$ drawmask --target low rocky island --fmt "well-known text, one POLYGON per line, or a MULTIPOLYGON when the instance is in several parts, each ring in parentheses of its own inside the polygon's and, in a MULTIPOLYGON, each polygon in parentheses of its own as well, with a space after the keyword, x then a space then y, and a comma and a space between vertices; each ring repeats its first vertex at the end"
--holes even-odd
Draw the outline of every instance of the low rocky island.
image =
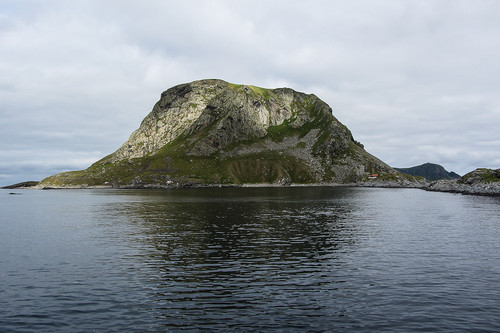
POLYGON ((427 190, 434 191, 448 192, 479 195, 500 196, 500 169, 493 169, 479 168, 465 175, 459 179, 449 180, 440 180, 430 183, 426 188, 427 190))

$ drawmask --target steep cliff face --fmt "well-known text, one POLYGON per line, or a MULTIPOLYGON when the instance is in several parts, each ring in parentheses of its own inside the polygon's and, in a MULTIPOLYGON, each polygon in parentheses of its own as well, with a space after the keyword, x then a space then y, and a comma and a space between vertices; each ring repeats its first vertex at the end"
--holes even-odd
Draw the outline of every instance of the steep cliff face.
MULTIPOLYGON (((232 85, 220 80, 205 80, 177 86, 165 91, 151 112, 123 146, 110 156, 110 160, 117 160, 142 157, 148 154, 153 153, 180 136, 186 137, 191 146, 185 152, 189 155, 206 156, 225 150, 230 145, 256 138, 264 138, 274 131, 276 136, 287 136, 286 130, 300 129, 306 123, 314 135, 320 130, 319 125, 338 136, 330 151, 345 150, 351 140, 350 132, 331 116, 331 108, 315 96, 299 93, 287 88, 270 90, 249 86, 232 85)), ((318 151, 329 148, 322 146, 318 151)))
POLYGON ((46 186, 112 184, 116 186, 153 186, 177 183, 181 184, 296 183, 341 183, 365 180, 371 173, 388 174, 398 177, 398 173, 384 163, 366 152, 361 144, 354 140, 350 131, 333 116, 332 109, 315 95, 300 93, 288 88, 266 89, 251 86, 231 84, 221 80, 202 80, 176 86, 165 91, 150 113, 143 121, 140 126, 117 151, 94 164, 86 170, 55 175, 43 181, 46 186))

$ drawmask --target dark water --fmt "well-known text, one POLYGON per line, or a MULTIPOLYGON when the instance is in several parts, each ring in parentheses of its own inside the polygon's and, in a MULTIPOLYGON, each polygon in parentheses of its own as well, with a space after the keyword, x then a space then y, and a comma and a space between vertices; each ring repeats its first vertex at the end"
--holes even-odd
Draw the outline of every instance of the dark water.
POLYGON ((500 326, 500 199, 399 189, 318 188, 181 189, 171 190, 104 190, 18 191, 22 195, 9 195, 7 191, 0 191, 0 332, 117 332, 198 331, 263 331, 418 332, 499 332, 500 326))

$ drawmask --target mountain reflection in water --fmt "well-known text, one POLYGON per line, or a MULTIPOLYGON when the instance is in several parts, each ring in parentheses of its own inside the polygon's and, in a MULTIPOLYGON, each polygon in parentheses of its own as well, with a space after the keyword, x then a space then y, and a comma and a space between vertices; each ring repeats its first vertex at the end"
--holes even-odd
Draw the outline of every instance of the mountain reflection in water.
MULTIPOLYGON (((194 197, 188 189, 183 193, 167 193, 146 202, 127 203, 113 208, 115 213, 123 216, 137 225, 141 235, 135 240, 149 245, 148 267, 156 275, 151 279, 158 283, 155 302, 163 304, 164 316, 182 326, 189 322, 206 327, 213 327, 235 318, 248 321, 249 328, 260 325, 255 320, 264 313, 267 318, 272 318, 275 327, 302 327, 301 321, 308 319, 312 305, 316 316, 331 315, 335 310, 331 306, 329 290, 334 292, 345 280, 342 257, 348 254, 355 245, 359 227, 353 220, 352 205, 349 201, 349 191, 337 191, 334 197, 325 194, 323 188, 306 188, 295 191, 288 189, 261 188, 257 189, 199 189, 194 197), (286 323, 291 316, 295 317, 291 324, 286 323), (267 311, 271 309, 275 313, 271 316, 267 311), (247 319, 241 314, 244 309, 247 319)), ((339 307, 339 314, 345 311, 339 307)))

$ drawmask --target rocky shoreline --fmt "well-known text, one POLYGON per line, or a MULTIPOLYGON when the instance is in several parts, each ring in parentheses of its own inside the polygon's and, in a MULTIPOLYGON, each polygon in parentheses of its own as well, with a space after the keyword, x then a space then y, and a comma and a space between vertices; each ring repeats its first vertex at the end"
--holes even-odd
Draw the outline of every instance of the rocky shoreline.
POLYGON ((468 184, 460 183, 456 180, 440 180, 432 183, 424 189, 430 191, 457 193, 472 195, 495 196, 500 196, 500 182, 494 182, 484 183, 468 184))
POLYGON ((234 187, 304 187, 311 186, 356 187, 391 188, 414 188, 428 191, 458 193, 469 195, 494 196, 500 196, 500 169, 477 169, 456 180, 446 180, 430 181, 423 179, 412 179, 402 178, 391 180, 374 179, 363 182, 358 182, 342 184, 336 183, 322 183, 300 184, 279 181, 275 183, 230 184, 207 184, 193 183, 151 184, 138 184, 122 186, 104 185, 91 186, 83 185, 45 186, 37 182, 25 182, 3 187, 3 189, 42 189, 46 190, 53 189, 161 189, 184 188, 196 188, 209 187, 213 188, 234 187))
MULTIPOLYGON (((275 184, 219 184, 202 185, 196 184, 186 184, 177 186, 173 186, 153 184, 137 186, 125 186, 121 187, 105 186, 73 186, 51 187, 45 187, 41 188, 36 186, 28 187, 19 187, 19 189, 57 190, 72 189, 164 189, 197 188, 228 188, 271 187, 320 187, 324 186, 339 187, 355 187, 378 188, 406 188, 419 189, 428 191, 439 192, 456 193, 466 195, 493 196, 500 196, 500 184, 478 184, 474 185, 460 184, 455 181, 446 180, 442 180, 431 183, 427 186, 422 186, 419 184, 406 184, 387 182, 380 182, 340 184, 321 183, 313 184, 291 184, 287 185, 275 184)), ((7 189, 7 187, 2 187, 2 189, 7 189)), ((11 186, 9 189, 13 189, 11 186)))
POLYGON ((426 180, 397 182, 393 181, 379 181, 377 180, 354 185, 354 186, 373 187, 411 188, 417 188, 428 191, 455 193, 467 195, 496 196, 500 196, 500 169, 493 169, 479 168, 458 179, 430 181, 426 180))
POLYGON ((323 186, 340 187, 355 187, 378 188, 408 188, 419 189, 429 191, 440 192, 457 193, 467 195, 494 196, 500 196, 500 183, 489 183, 469 185, 470 184, 461 184, 454 180, 442 180, 424 184, 422 183, 415 183, 411 184, 392 182, 371 182, 340 184, 325 183, 305 184, 290 184, 286 185, 280 184, 267 184, 263 183, 257 184, 210 184, 208 185, 194 184, 170 185, 148 184, 137 186, 124 186, 120 187, 106 186, 73 186, 51 187, 22 187, 28 189, 56 190, 73 189, 164 189, 197 188, 227 188, 272 187, 319 187, 323 186))
POLYGON ((500 169, 492 169, 480 168, 468 173, 457 180, 441 180, 433 182, 426 189, 430 191, 448 192, 475 195, 500 196, 500 169))

